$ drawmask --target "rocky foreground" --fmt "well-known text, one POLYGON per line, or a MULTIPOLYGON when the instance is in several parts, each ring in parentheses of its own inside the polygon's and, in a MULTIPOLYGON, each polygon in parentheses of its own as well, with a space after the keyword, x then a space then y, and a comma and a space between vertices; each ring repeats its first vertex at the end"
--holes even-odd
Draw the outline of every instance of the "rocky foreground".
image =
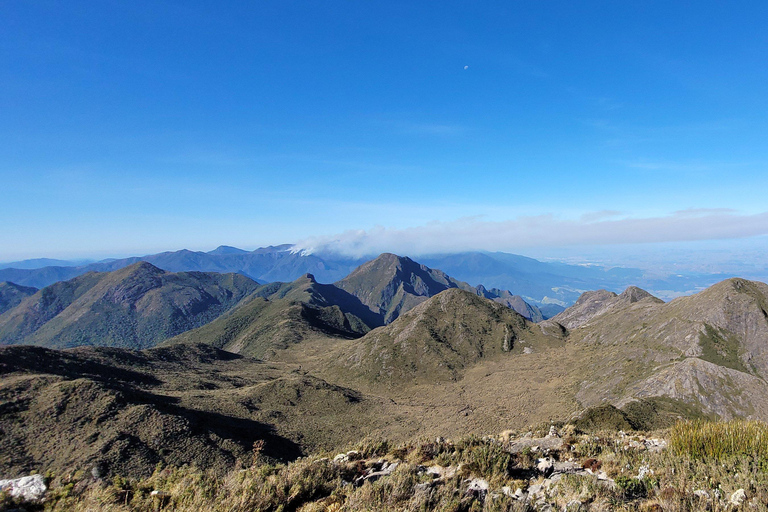
POLYGON ((31 478, 37 483, 44 481, 47 487, 33 496, 21 496, 9 481, 0 482, 2 505, 6 509, 44 510, 183 511, 191 510, 252 511, 287 510, 312 511, 407 510, 494 511, 541 510, 629 510, 652 511, 709 510, 768 510, 768 474, 763 470, 768 460, 767 425, 757 422, 685 423, 652 434, 616 432, 581 432, 574 424, 525 432, 508 431, 494 437, 472 437, 454 441, 441 438, 396 446, 384 441, 366 440, 339 454, 317 454, 286 464, 273 464, 262 457, 256 445, 252 462, 220 477, 202 467, 158 467, 149 479, 102 478, 94 471, 31 478))

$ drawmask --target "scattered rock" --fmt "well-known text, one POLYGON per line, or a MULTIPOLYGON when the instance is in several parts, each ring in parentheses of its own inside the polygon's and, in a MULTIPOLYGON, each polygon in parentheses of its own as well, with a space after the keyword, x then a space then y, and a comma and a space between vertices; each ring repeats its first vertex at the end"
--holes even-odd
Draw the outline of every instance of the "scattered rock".
POLYGON ((542 484, 536 484, 528 487, 528 495, 532 497, 537 497, 541 494, 543 497, 544 485, 542 484))
POLYGON ((651 438, 653 439, 644 439, 644 443, 647 449, 651 452, 659 452, 663 450, 667 447, 667 441, 662 439, 651 438))
POLYGON ((37 474, 16 479, 0 480, 0 490, 5 491, 13 498, 32 502, 40 500, 46 492, 47 488, 42 475, 37 474))
POLYGON ((349 452, 343 453, 339 453, 334 457, 333 462, 341 463, 346 462, 358 460, 362 457, 359 452, 355 450, 350 450, 349 452))
POLYGON ((397 467, 400 463, 394 462, 390 463, 383 461, 376 464, 365 473, 354 480, 354 486, 361 486, 366 481, 373 482, 384 476, 390 475, 397 467))
POLYGON ((540 450, 561 450, 565 442, 561 438, 557 437, 534 438, 526 436, 515 441, 510 442, 509 451, 514 454, 520 453, 527 448, 534 452, 540 450))
POLYGON ((709 500, 710 496, 708 492, 704 490, 696 490, 693 492, 694 496, 695 496, 701 499, 709 500))
POLYGON ((456 475, 458 468, 455 466, 444 467, 436 465, 426 468, 426 473, 431 474, 435 476, 435 478, 447 479, 451 478, 456 475))
POLYGON ((548 433, 545 438, 558 438, 560 437, 554 425, 551 425, 548 433))
POLYGON ((538 471, 546 477, 550 476, 554 470, 554 460, 547 458, 541 458, 537 460, 537 465, 536 467, 538 471))

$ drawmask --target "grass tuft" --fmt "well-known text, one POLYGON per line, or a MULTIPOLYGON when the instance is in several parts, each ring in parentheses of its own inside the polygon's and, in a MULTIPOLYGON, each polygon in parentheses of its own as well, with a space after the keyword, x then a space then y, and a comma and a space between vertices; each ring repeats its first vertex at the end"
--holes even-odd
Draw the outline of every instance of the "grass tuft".
POLYGON ((670 447, 677 455, 686 455, 694 459, 724 462, 735 457, 751 457, 757 461, 768 463, 768 424, 758 421, 733 420, 726 422, 708 422, 700 421, 680 422, 673 427, 670 434, 670 447))

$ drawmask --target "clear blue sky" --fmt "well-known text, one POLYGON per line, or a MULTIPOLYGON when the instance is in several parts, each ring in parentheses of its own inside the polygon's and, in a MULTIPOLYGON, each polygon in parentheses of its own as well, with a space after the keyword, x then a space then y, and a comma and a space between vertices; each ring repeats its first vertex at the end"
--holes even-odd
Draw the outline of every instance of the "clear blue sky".
POLYGON ((457 239, 457 246, 520 252, 557 244, 549 235, 538 245, 539 230, 570 235, 565 245, 665 241, 767 234, 768 146, 768 4, 761 2, 497 2, 209 1, 67 1, 8 1, 0 3, 0 259, 136 254, 184 248, 211 249, 222 243, 249 248, 316 237, 313 244, 339 238, 384 249, 413 235, 430 250, 435 239, 457 239), (665 233, 658 241, 647 233, 665 233))

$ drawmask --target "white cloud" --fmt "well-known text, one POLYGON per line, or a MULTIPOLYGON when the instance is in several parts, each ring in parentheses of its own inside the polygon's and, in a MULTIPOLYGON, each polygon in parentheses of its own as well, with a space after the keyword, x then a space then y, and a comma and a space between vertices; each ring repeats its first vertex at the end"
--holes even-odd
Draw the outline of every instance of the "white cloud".
POLYGON ((675 212, 664 216, 640 218, 614 218, 615 212, 599 212, 587 214, 578 220, 562 219, 552 215, 524 216, 505 221, 485 221, 476 217, 447 222, 435 222, 420 226, 398 229, 377 226, 368 230, 346 231, 337 235, 312 237, 295 244, 294 250, 309 252, 332 252, 361 257, 387 252, 413 255, 470 250, 509 251, 541 247, 552 247, 693 241, 744 238, 768 234, 768 212, 748 215, 735 213, 726 209, 701 209, 675 212))

